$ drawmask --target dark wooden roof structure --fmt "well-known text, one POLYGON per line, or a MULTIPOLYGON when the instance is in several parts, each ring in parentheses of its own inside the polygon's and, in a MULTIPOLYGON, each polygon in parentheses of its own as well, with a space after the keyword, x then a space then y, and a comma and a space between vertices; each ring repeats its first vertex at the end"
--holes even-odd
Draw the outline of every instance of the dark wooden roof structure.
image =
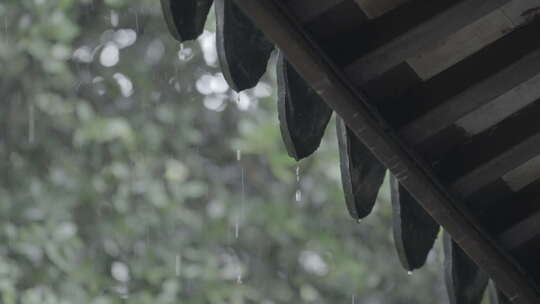
POLYGON ((165 17, 172 33, 180 41, 194 39, 202 32, 205 19, 214 1, 217 21, 218 54, 223 72, 232 89, 241 90, 254 86, 265 71, 267 61, 274 47, 279 48, 278 72, 278 105, 281 130, 289 154, 296 159, 307 157, 317 149, 332 114, 336 111, 343 186, 349 212, 357 220, 370 214, 387 168, 390 172, 396 248, 403 266, 409 271, 422 266, 437 237, 440 225, 444 228, 445 276, 451 304, 479 304, 488 284, 492 303, 538 304, 540 300, 540 41, 540 0, 183 0, 162 0, 165 17))

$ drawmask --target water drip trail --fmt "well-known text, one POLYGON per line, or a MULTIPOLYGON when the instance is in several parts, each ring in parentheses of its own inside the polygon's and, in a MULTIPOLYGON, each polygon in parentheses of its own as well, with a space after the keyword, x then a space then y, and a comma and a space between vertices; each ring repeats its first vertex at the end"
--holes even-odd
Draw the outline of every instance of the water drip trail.
POLYGON ((29 144, 33 144, 35 140, 35 111, 34 106, 33 104, 29 104, 28 111, 28 142, 29 144))
POLYGON ((175 266, 175 273, 177 277, 180 276, 181 264, 181 258, 180 254, 178 254, 176 255, 175 266))
POLYGON ((302 199, 302 193, 300 187, 300 166, 297 166, 295 171, 296 177, 296 181, 297 189, 295 193, 295 201, 298 203, 300 203, 302 199))

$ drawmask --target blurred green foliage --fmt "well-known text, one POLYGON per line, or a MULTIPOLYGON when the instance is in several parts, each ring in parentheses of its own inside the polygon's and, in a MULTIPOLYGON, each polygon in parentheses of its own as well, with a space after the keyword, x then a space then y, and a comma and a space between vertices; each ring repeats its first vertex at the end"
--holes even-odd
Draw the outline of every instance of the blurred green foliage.
POLYGON ((0 91, 2 98, 0 119, 0 303, 100 303, 267 303, 445 303, 439 252, 434 251, 426 268, 411 276, 401 269, 392 246, 388 194, 382 192, 376 212, 360 225, 349 218, 342 198, 335 131, 331 127, 317 155, 298 164, 287 156, 281 142, 275 109, 274 77, 271 72, 256 89, 238 95, 225 87, 216 62, 211 19, 207 31, 200 40, 180 45, 172 39, 164 26, 158 0, 8 0, 0 2, 0 91))

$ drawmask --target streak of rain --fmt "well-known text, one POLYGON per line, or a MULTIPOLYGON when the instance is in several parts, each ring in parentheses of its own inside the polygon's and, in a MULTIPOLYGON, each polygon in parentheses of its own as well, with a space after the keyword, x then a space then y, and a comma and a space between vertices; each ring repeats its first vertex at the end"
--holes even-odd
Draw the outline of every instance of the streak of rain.
POLYGON ((140 33, 139 23, 139 19, 137 18, 139 18, 137 10, 135 8, 134 12, 135 22, 136 28, 135 26, 136 30, 136 33, 140 33))
POLYGON ((300 202, 302 199, 302 195, 301 190, 298 189, 295 194, 295 198, 296 202, 300 202))
POLYGON ((242 269, 239 261, 238 263, 238 272, 236 280, 237 285, 238 284, 243 284, 243 276, 242 269))
POLYGON ((4 31, 4 38, 6 42, 7 45, 8 39, 8 22, 7 17, 4 17, 3 23, 4 31))
POLYGON ((177 254, 175 260, 175 272, 176 276, 180 276, 181 266, 181 258, 180 254, 177 254))
POLYGON ((237 161, 240 161, 242 157, 242 153, 240 149, 237 149, 236 152, 236 157, 237 161))
POLYGON ((31 103, 28 108, 28 142, 29 144, 33 144, 35 140, 35 112, 34 105, 31 103))

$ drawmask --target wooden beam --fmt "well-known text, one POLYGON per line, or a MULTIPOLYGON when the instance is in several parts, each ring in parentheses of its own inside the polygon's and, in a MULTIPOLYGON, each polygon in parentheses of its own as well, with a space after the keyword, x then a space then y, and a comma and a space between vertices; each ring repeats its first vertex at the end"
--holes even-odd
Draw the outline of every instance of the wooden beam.
POLYGON ((511 250, 519 247, 532 240, 537 236, 540 235, 540 211, 539 211, 515 225, 500 235, 500 239, 505 247, 511 250))
MULTIPOLYGON (((426 160, 433 164, 434 171, 441 181, 446 184, 452 184, 464 176, 481 167, 531 138, 540 133, 540 126, 537 122, 540 115, 540 99, 537 100, 494 126, 482 132, 471 137, 466 135, 465 131, 456 127, 447 130, 454 130, 455 134, 445 132, 422 144, 420 151, 426 160)), ((517 164, 512 170, 522 164, 517 164)), ((494 178, 503 178, 501 175, 494 178)))
POLYGON ((410 144, 416 144, 421 142, 456 123, 467 131, 471 135, 477 134, 502 120, 511 114, 540 97, 540 75, 540 50, 537 50, 501 71, 447 101, 404 127, 401 132, 410 144))
POLYGON ((430 78, 481 49, 496 40, 509 34, 514 30, 531 20, 530 16, 524 13, 532 9, 536 8, 539 4, 537 0, 513 0, 507 4, 493 11, 449 36, 444 42, 411 58, 406 60, 418 74, 420 78, 425 80, 430 78))
POLYGON ((325 13, 336 6, 346 1, 355 2, 360 7, 369 19, 373 19, 381 16, 389 11, 410 0, 326 0, 322 1, 304 0, 291 0, 286 3, 287 5, 300 23, 306 23, 317 18, 319 16, 325 13))
POLYGON ((322 1, 304 0, 290 0, 287 4, 290 9, 298 20, 298 21, 302 23, 306 23, 312 20, 326 12, 335 6, 341 3, 349 0, 326 0, 322 1))
POLYGON ((504 175, 502 178, 511 189, 515 192, 519 191, 536 180, 540 179, 540 155, 528 161, 522 165, 504 175))
POLYGON ((344 2, 308 24, 306 28, 312 37, 336 62, 341 68, 349 65, 359 58, 370 53, 430 19, 434 16, 455 5, 456 0, 439 0, 435 1, 415 0, 409 1, 375 19, 369 19, 361 8, 353 0, 344 2), (313 24, 317 24, 314 31, 313 24))
MULTIPOLYGON (((381 99, 376 99, 376 104, 382 115, 394 126, 400 129, 448 101, 450 99, 460 95, 500 72, 540 48, 540 40, 534 38, 540 30, 540 18, 536 18, 531 22, 518 28, 507 35, 485 47, 428 80, 422 81, 418 76, 411 78, 412 82, 406 87, 397 91, 392 90, 392 86, 386 90, 385 95, 391 95, 381 99)), ((409 67, 410 73, 416 74, 407 63, 400 64, 409 67)), ((384 83, 378 86, 384 87, 384 83)))
POLYGON ((464 27, 473 23, 480 18, 498 9, 509 2, 511 0, 492 0, 488 1, 480 0, 463 0, 436 16, 370 53, 360 58, 346 68, 346 73, 355 84, 360 85, 368 81, 373 79, 401 63, 442 43, 450 36, 464 27))
POLYGON ((540 153, 540 133, 534 135, 517 145, 513 147, 463 176, 456 181, 450 186, 451 190, 463 197, 470 195, 484 186, 494 181, 514 169, 522 165, 536 156, 540 153))
POLYGON ((406 2, 412 0, 354 0, 362 9, 368 17, 368 18, 373 19, 377 18, 394 9, 406 2))
POLYGON ((536 180, 525 187, 518 192, 514 192, 503 179, 499 179, 468 198, 466 202, 472 212, 489 232, 495 235, 499 235, 510 228, 517 223, 528 217, 536 212, 540 209, 540 179, 536 180))
POLYGON ((497 283, 500 288, 517 304, 536 304, 540 302, 540 298, 531 281, 519 269, 497 244, 478 225, 471 216, 467 214, 435 180, 433 176, 425 169, 395 135, 391 133, 368 103, 365 96, 361 95, 336 67, 325 57, 280 2, 273 0, 235 0, 239 5, 283 52, 296 69, 306 80, 341 117, 355 134, 398 179, 403 185, 440 224, 452 235, 454 239, 497 283))

